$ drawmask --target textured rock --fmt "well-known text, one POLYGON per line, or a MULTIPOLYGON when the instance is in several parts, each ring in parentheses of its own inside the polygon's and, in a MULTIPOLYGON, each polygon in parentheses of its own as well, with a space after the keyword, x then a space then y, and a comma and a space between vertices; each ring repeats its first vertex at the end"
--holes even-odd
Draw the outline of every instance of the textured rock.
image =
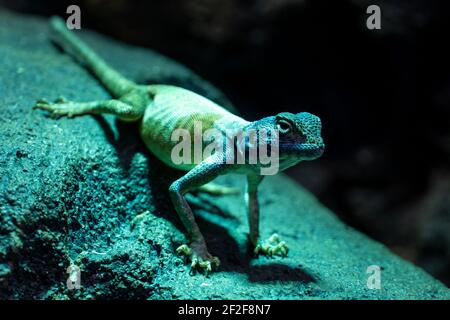
MULTIPOLYGON (((309 299, 314 298, 374 299, 450 299, 449 290, 423 271, 392 254, 384 247, 345 225, 305 190, 283 175, 267 178, 261 186, 262 232, 265 237, 276 231, 289 243, 291 251, 286 259, 252 259, 246 246, 247 228, 243 195, 215 198, 204 195, 193 195, 189 197, 210 248, 223 261, 220 270, 207 279, 202 275, 190 276, 184 261, 173 253, 175 248, 185 241, 183 229, 167 196, 167 187, 180 173, 167 168, 150 154, 139 140, 135 125, 117 122, 112 116, 54 120, 31 108, 37 98, 56 99, 60 94, 69 99, 79 101, 107 98, 108 94, 92 76, 49 42, 46 22, 40 19, 14 15, 2 11, 0 15, 0 129, 2 141, 0 151, 0 298, 68 299, 117 298, 155 299, 194 298, 212 299, 223 298, 309 299), (366 269, 370 265, 382 266, 382 290, 368 290, 366 269), (67 269, 71 264, 81 268, 81 290, 70 290, 66 288, 67 269)), ((111 64, 128 76, 138 81, 174 83, 189 88, 229 106, 220 92, 185 68, 151 51, 126 46, 92 33, 82 32, 82 37, 111 64)), ((243 177, 229 176, 220 179, 222 183, 243 188, 243 177)))

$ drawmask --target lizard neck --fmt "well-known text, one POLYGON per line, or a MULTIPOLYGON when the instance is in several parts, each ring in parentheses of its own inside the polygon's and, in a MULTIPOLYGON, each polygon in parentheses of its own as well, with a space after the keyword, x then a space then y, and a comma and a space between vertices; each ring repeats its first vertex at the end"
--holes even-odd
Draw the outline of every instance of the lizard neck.
POLYGON ((219 130, 220 131, 224 134, 229 133, 234 133, 238 131, 243 131, 241 132, 245 134, 246 128, 252 123, 247 121, 242 118, 230 113, 230 114, 223 117, 214 122, 214 128, 219 130))

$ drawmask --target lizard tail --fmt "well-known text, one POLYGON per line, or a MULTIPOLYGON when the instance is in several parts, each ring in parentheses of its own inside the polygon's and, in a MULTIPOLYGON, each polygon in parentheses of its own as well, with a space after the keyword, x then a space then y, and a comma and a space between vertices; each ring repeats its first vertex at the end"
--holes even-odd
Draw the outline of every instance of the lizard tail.
POLYGON ((125 94, 135 87, 135 83, 129 80, 113 69, 101 58, 80 39, 74 35, 71 31, 67 29, 66 23, 59 17, 54 16, 50 18, 50 25, 55 34, 54 41, 64 49, 87 66, 111 93, 114 97, 119 97, 125 94))

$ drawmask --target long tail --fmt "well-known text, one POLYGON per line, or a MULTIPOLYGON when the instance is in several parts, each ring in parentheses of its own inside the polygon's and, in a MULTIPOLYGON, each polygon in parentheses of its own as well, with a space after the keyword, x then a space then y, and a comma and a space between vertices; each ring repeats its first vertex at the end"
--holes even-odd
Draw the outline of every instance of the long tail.
POLYGON ((74 33, 67 29, 67 26, 61 18, 55 16, 50 18, 50 24, 56 36, 54 40, 59 45, 65 50, 86 65, 96 76, 111 93, 114 97, 119 97, 130 91, 136 84, 129 80, 113 69, 101 58, 80 39, 74 35, 74 33))

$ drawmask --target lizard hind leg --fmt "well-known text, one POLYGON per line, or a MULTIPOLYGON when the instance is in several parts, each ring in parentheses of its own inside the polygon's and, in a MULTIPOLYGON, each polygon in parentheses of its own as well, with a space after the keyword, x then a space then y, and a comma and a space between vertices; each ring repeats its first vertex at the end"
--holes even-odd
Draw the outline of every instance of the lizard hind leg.
POLYGON ((103 113, 112 114, 125 121, 136 121, 142 117, 142 112, 128 104, 116 99, 85 102, 74 102, 68 101, 61 97, 53 103, 51 103, 45 100, 38 100, 33 108, 49 111, 53 118, 59 118, 65 116, 70 117, 79 116, 87 114, 101 114, 103 113))
POLYGON ((218 184, 211 182, 206 184, 205 184, 197 188, 196 191, 207 193, 214 196, 229 195, 236 195, 240 193, 240 189, 232 187, 229 187, 218 184))

